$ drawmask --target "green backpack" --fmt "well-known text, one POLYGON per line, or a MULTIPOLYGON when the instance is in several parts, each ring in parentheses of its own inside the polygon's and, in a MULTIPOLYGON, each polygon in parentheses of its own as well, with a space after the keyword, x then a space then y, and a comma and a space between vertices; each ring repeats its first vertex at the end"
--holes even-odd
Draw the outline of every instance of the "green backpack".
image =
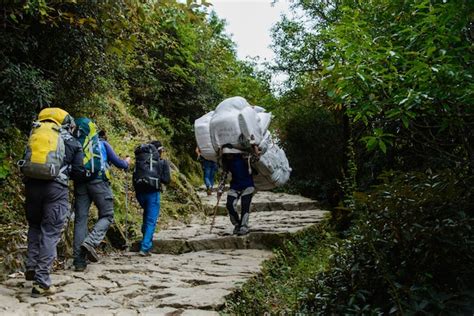
POLYGON ((105 180, 110 179, 107 164, 107 156, 105 147, 99 139, 97 127, 91 119, 87 118, 77 118, 76 123, 77 128, 75 136, 82 145, 84 154, 84 159, 83 163, 86 170, 88 178, 92 179, 101 178, 105 180))

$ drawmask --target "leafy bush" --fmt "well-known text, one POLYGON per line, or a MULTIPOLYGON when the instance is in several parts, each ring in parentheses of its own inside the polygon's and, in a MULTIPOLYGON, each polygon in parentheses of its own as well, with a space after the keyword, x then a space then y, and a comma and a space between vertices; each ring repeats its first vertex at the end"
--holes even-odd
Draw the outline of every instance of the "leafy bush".
POLYGON ((352 232, 352 236, 337 245, 328 270, 314 278, 309 295, 301 302, 305 312, 328 314, 344 314, 349 313, 376 314, 381 313, 412 314, 416 313, 433 314, 456 314, 474 311, 474 275, 472 271, 472 263, 474 259, 474 202, 472 189, 473 179, 465 180, 458 179, 453 172, 447 171, 437 174, 410 173, 406 174, 387 173, 382 177, 383 183, 377 186, 357 208, 360 217, 352 232))
POLYGON ((3 94, 0 98, 0 116, 3 118, 0 121, 0 135, 5 136, 7 127, 15 126, 20 127, 24 130, 28 129, 38 110, 49 105, 52 97, 52 83, 44 78, 42 72, 33 66, 25 64, 17 64, 7 63, 0 71, 0 90, 3 94))
POLYGON ((345 143, 343 136, 343 128, 335 113, 316 105, 311 98, 307 99, 307 91, 298 89, 281 98, 275 112, 280 137, 292 169, 291 179, 291 185, 304 195, 323 200, 331 200, 338 190, 336 179, 340 179, 343 162, 343 151, 345 143), (292 103, 291 109, 287 106, 292 103))

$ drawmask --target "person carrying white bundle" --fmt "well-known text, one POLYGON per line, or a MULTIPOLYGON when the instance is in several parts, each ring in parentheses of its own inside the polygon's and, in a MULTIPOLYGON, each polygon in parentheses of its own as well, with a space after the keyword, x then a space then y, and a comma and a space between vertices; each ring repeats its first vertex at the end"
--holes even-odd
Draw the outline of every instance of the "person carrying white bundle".
MULTIPOLYGON (((222 165, 224 170, 222 182, 225 181, 226 176, 230 172, 232 178, 230 184, 230 189, 227 194, 226 208, 228 212, 231 222, 234 227, 233 233, 241 236, 249 233, 249 218, 252 198, 255 190, 251 169, 249 164, 249 160, 245 158, 243 152, 234 148, 230 145, 224 145, 222 151, 222 165), (236 209, 239 198, 241 199, 241 212, 240 217, 236 209)), ((222 193, 222 188, 217 192, 219 197, 222 193)))

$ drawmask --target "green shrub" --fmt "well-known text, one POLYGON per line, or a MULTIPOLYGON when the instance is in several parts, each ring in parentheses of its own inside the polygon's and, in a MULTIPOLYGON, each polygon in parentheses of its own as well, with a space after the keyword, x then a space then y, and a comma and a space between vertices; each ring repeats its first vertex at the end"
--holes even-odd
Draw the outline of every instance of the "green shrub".
POLYGON ((277 109, 279 133, 292 170, 291 179, 291 186, 303 195, 322 200, 331 200, 338 190, 337 179, 341 178, 343 151, 345 142, 343 138, 343 130, 334 113, 307 100, 299 100, 300 96, 295 92, 282 99, 282 108, 277 109), (286 106, 288 102, 294 102, 294 106, 290 111, 286 106))
POLYGON ((472 179, 464 180, 458 179, 451 170, 437 174, 410 173, 406 174, 387 173, 382 177, 383 183, 375 187, 372 193, 357 208, 359 219, 352 231, 351 237, 337 244, 328 270, 314 277, 309 295, 301 301, 304 311, 313 313, 330 314, 376 314, 380 313, 413 314, 459 314, 474 311, 474 275, 472 271, 472 263, 474 259, 474 231, 472 179))
POLYGON ((0 98, 0 115, 2 118, 0 121, 0 136, 5 136, 7 127, 15 126, 27 131, 38 110, 49 105, 52 97, 52 83, 44 78, 42 72, 33 66, 25 64, 16 64, 7 63, 0 71, 0 91, 2 91, 0 98))

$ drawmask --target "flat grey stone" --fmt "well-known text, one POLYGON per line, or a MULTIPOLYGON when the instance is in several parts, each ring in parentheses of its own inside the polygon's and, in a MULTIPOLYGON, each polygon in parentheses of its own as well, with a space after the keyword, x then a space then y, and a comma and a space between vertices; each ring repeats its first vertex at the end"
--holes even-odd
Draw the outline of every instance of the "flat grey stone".
POLYGON ((0 294, 0 306, 3 307, 13 307, 20 303, 20 301, 16 298, 12 296, 11 297, 12 293, 9 294, 11 295, 8 295, 0 294))

